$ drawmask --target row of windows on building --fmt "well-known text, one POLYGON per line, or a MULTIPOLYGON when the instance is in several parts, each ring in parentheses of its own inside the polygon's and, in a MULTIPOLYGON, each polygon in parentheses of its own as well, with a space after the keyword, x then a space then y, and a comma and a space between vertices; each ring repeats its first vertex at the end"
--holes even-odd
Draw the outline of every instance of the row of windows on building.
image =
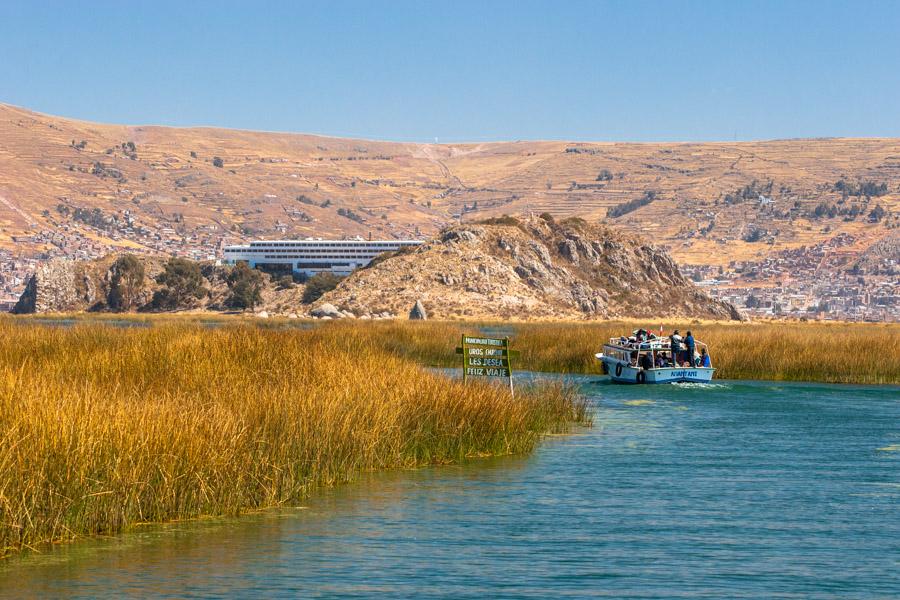
POLYGON ((336 258, 341 259, 356 259, 369 260, 373 258, 371 255, 343 255, 332 257, 322 256, 324 257, 310 257, 306 255, 280 253, 278 254, 266 254, 260 257, 255 257, 253 258, 268 259, 309 259, 325 261, 332 260, 336 258))
POLYGON ((417 245, 422 242, 409 241, 403 242, 324 242, 316 241, 314 242, 251 242, 250 247, 296 247, 319 246, 332 247, 375 248, 379 250, 383 250, 388 247, 417 245))
POLYGON ((225 249, 226 254, 266 253, 277 252, 301 252, 305 254, 345 255, 349 252, 354 252, 359 253, 364 251, 367 255, 372 256, 382 253, 385 250, 365 249, 296 249, 273 250, 270 248, 245 248, 243 249, 225 249))

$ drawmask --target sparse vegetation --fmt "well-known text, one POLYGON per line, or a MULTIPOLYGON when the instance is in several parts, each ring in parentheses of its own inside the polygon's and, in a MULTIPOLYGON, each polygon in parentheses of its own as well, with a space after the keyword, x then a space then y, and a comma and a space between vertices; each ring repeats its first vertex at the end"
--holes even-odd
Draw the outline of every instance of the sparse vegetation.
POLYGON ((121 147, 123 154, 132 160, 137 160, 136 146, 133 141, 130 141, 121 143, 121 147))
POLYGON ((844 197, 850 196, 863 197, 877 197, 882 196, 888 193, 888 186, 886 182, 877 183, 869 180, 852 182, 843 178, 834 183, 833 190, 841 192, 844 197))
POLYGON ((200 267, 197 263, 183 258, 171 258, 165 265, 164 270, 155 280, 164 287, 154 293, 150 307, 157 310, 174 310, 190 308, 196 306, 196 301, 208 294, 208 290, 203 286, 204 280, 200 267))
POLYGON ((219 168, 223 168, 224 166, 224 162, 222 158, 217 156, 213 157, 212 162, 213 166, 219 168))
POLYGON ((491 217, 474 222, 477 224, 490 225, 500 225, 520 227, 522 224, 520 220, 510 215, 503 215, 498 217, 491 217))
POLYGON ((759 227, 754 225, 750 225, 747 229, 743 235, 742 240, 749 243, 755 243, 761 241, 767 233, 765 229, 759 227))
POLYGON ((135 255, 127 254, 116 259, 111 270, 112 274, 107 301, 109 308, 114 311, 127 311, 137 308, 139 296, 144 287, 145 270, 143 264, 135 255))
POLYGON ((657 195, 655 191, 647 191, 642 197, 611 207, 607 212, 607 218, 617 218, 634 211, 653 202, 656 199, 657 195))
POLYGON ((295 283, 293 275, 283 275, 277 279, 276 289, 280 290, 284 290, 291 289, 295 287, 295 283))
POLYGON ((764 184, 755 179, 750 183, 742 188, 738 188, 735 192, 726 194, 724 198, 724 203, 728 205, 741 203, 747 200, 756 200, 761 196, 770 196, 774 187, 774 181, 770 180, 764 184))
POLYGON ((601 150, 592 148, 576 147, 567 147, 565 150, 566 153, 573 154, 580 154, 595 155, 603 153, 601 150))
POLYGON ((348 208, 342 208, 337 208, 337 214, 341 216, 359 223, 365 223, 365 218, 360 215, 352 210, 348 208))
POLYGON ((877 205, 876 207, 872 209, 868 216, 869 221, 875 223, 879 222, 886 216, 887 212, 881 205, 877 205))
POLYGON ((323 272, 310 277, 307 281, 302 298, 302 302, 306 304, 311 304, 317 300, 326 293, 336 288, 341 281, 341 277, 327 272, 323 272))
MULTIPOLYGON (((79 207, 75 207, 71 212, 73 219, 99 229, 108 229, 112 223, 112 218, 105 215, 101 209, 97 208, 90 209, 79 207)), ((69 208, 64 205, 58 205, 57 211, 64 215, 69 215, 69 208)))
POLYGON ((607 169, 601 170, 596 179, 596 181, 613 181, 613 174, 607 169))
POLYGON ((122 182, 126 181, 124 174, 118 169, 109 166, 98 161, 93 163, 90 173, 100 178, 107 178, 107 177, 118 180, 122 182))
POLYGON ((853 203, 848 206, 844 201, 838 201, 842 206, 838 207, 838 205, 823 202, 818 204, 815 208, 806 215, 810 220, 817 220, 825 218, 834 218, 838 216, 842 216, 848 221, 852 221, 865 212, 861 204, 853 203))
POLYGON ((226 282, 230 293, 226 300, 226 305, 231 308, 244 309, 252 309, 262 302, 262 292, 265 277, 262 272, 250 268, 245 262, 238 262, 231 270, 226 278, 226 282))

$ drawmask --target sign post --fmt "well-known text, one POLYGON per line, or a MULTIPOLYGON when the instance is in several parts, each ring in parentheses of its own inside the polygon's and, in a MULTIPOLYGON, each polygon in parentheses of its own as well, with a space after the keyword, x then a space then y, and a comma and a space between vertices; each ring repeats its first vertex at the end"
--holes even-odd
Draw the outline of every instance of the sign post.
POLYGON ((485 377, 492 378, 507 378, 511 395, 514 395, 511 364, 510 358, 519 354, 509 348, 509 338, 491 338, 462 334, 461 347, 456 348, 456 354, 462 354, 463 360, 463 380, 467 382, 469 378, 485 377))

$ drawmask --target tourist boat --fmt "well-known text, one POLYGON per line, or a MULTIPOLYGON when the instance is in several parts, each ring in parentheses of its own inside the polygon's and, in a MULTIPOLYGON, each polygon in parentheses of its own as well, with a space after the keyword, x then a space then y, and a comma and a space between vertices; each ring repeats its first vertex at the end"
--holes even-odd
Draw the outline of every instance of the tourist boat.
MULTIPOLYGON (((671 363, 672 351, 669 337, 657 337, 647 333, 647 337, 633 336, 612 338, 603 347, 603 351, 594 355, 600 362, 604 374, 608 374, 614 383, 649 384, 688 382, 708 383, 712 380, 715 369, 711 367, 690 366, 686 361, 679 365, 671 363), (643 358, 648 353, 653 361, 654 368, 645 369, 640 365, 647 361, 643 358), (656 367, 657 361, 661 356, 665 365, 656 367)), ((704 343, 695 340, 695 349, 707 348, 704 343)))

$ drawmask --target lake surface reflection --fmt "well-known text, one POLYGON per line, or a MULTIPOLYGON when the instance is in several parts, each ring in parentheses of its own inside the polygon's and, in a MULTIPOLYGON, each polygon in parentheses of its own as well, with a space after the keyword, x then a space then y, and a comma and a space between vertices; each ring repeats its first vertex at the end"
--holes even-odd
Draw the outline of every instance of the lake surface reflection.
POLYGON ((234 519, 162 526, 110 539, 61 546, 45 554, 18 557, 0 564, 0 594, 15 597, 227 596, 232 597, 418 597, 521 598, 605 596, 623 598, 900 597, 900 388, 732 382, 703 385, 614 386, 574 377, 597 404, 595 428, 578 434, 549 438, 533 456, 477 461, 466 465, 372 475, 352 485, 321 493, 301 507, 234 519))

